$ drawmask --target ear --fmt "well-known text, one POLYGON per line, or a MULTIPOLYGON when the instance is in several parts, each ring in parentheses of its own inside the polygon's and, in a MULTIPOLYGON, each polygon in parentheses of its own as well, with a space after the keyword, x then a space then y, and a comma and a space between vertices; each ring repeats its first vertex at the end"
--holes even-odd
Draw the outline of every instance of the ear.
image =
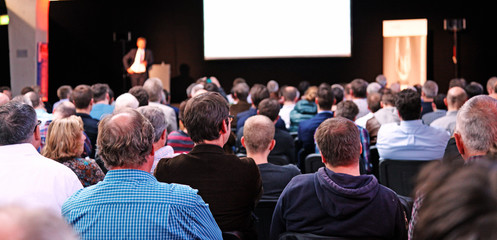
POLYGON ((275 145, 276 141, 277 140, 273 139, 270 144, 269 146, 269 150, 273 150, 275 145))
POLYGON ((321 152, 320 153, 322 161, 322 163, 326 165, 327 163, 326 159, 324 158, 321 152))
POLYGON ((448 98, 444 98, 444 103, 447 107, 448 106, 447 99, 448 98))
POLYGON ((257 115, 261 114, 260 113, 259 109, 257 109, 257 115))
POLYGON ((245 140, 244 136, 242 136, 241 141, 242 146, 246 148, 245 144, 245 140))
POLYGON ((228 125, 224 119, 222 125, 221 131, 220 129, 221 134, 224 134, 228 132, 229 131, 230 131, 228 128, 228 126, 229 122, 228 125))
POLYGON ((166 139, 167 137, 167 129, 164 129, 161 135, 161 138, 159 139, 166 139))
POLYGON ((361 155, 363 153, 363 149, 362 144, 359 144, 360 147, 360 151, 359 151, 361 155))
POLYGON ((384 108, 384 105, 382 101, 380 101, 380 107, 383 108, 384 108))
POLYGON ((453 136, 454 136, 456 144, 456 146, 460 154, 463 155, 465 154, 465 150, 464 143, 460 134, 456 132, 454 132, 453 136))

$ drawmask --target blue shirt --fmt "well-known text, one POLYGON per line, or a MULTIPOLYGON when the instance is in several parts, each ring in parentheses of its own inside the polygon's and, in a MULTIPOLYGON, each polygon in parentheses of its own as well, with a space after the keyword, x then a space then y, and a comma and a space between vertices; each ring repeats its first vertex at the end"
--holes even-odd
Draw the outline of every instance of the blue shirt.
POLYGON ((112 114, 114 110, 114 106, 108 104, 104 104, 100 103, 98 104, 94 104, 90 113, 90 116, 95 119, 100 120, 108 114, 112 114))
POLYGON ((377 143, 376 145, 381 159, 412 160, 429 160, 440 159, 443 157, 446 146, 450 136, 447 131, 427 126, 422 123, 422 120, 412 120, 408 121, 401 121, 400 124, 394 123, 389 123, 381 125, 377 137, 377 143))
POLYGON ((62 207, 62 214, 67 221, 83 239, 222 239, 222 234, 210 211, 208 206, 197 193, 197 191, 185 185, 160 183, 150 174, 142 170, 122 169, 109 171, 103 180, 97 184, 78 191, 65 202, 62 207))

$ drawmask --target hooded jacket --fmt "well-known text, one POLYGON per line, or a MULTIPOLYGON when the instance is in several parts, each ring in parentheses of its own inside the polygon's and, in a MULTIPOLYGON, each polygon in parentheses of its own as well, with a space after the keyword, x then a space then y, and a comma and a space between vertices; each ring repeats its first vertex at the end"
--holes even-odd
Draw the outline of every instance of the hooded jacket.
POLYGON ((324 236, 391 239, 406 239, 406 221, 402 206, 396 194, 391 190, 379 184, 376 178, 372 175, 353 176, 334 172, 324 167, 319 169, 316 173, 300 175, 293 178, 282 193, 274 211, 270 233, 271 239, 277 239, 280 234, 287 232, 310 233, 324 236))
POLYGON ((298 131, 299 123, 305 120, 311 119, 313 117, 317 114, 317 106, 314 102, 308 101, 304 99, 297 102, 294 108, 290 113, 290 120, 291 122, 289 132, 294 132, 298 131))

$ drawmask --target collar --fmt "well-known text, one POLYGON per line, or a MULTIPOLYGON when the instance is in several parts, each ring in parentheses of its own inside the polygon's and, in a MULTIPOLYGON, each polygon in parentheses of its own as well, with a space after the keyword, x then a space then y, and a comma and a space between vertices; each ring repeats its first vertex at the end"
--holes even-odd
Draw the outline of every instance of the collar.
POLYGON ((405 120, 400 121, 400 126, 403 127, 418 127, 422 125, 423 125, 422 120, 420 119, 416 119, 418 120, 411 120, 403 121, 405 120))
POLYGON ((2 156, 9 155, 40 155, 38 152, 31 143, 22 143, 20 144, 16 144, 6 145, 0 146, 0 155, 4 155, 2 156))
POLYGON ((155 177, 151 175, 151 174, 141 170, 133 169, 119 169, 117 170, 109 170, 106 174, 104 180, 105 181, 156 181, 155 177))
POLYGON ((189 152, 192 154, 209 152, 210 153, 214 153, 223 154, 225 153, 223 148, 219 146, 211 144, 195 144, 194 148, 189 152))

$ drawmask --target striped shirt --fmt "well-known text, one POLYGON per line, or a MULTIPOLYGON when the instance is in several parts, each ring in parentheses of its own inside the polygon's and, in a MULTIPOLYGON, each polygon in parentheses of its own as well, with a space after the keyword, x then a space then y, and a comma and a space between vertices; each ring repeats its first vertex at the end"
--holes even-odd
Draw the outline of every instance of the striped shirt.
POLYGON ((207 205, 197 193, 197 191, 185 185, 160 183, 150 174, 140 170, 123 169, 109 171, 103 181, 77 192, 65 202, 62 208, 62 214, 83 239, 222 239, 221 231, 215 221, 207 205))
POLYGON ((168 136, 167 145, 173 147, 174 151, 174 153, 188 153, 193 149, 194 145, 194 143, 188 135, 188 134, 180 130, 176 131, 172 131, 168 136))

